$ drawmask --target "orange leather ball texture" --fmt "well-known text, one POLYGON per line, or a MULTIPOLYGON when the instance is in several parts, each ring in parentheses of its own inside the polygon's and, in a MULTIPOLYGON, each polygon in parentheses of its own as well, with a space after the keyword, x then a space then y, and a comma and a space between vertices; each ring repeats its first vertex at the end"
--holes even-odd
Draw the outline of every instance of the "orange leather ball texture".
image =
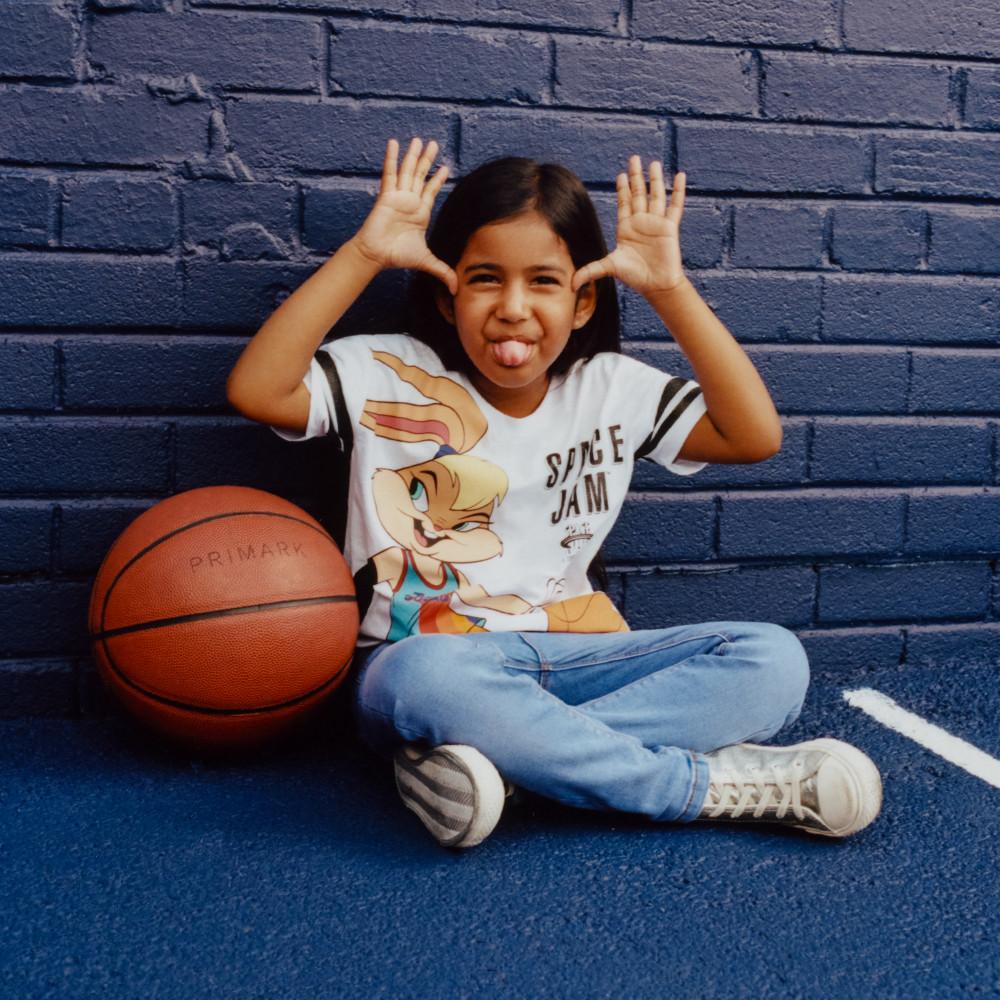
POLYGON ((358 631, 358 612, 351 572, 333 539, 311 515, 278 496, 252 488, 221 486, 189 490, 160 502, 134 520, 113 544, 98 571, 91 596, 88 626, 101 679, 136 718, 176 741, 202 748, 243 748, 264 742, 287 731, 323 702, 345 677, 353 655, 358 631))

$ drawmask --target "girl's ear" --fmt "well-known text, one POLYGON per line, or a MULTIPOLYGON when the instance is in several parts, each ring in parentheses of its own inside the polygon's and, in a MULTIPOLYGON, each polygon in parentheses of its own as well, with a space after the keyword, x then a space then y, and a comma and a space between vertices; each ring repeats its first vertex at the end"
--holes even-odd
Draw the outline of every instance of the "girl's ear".
POLYGON ((453 299, 446 289, 439 287, 435 289, 434 295, 436 304, 444 319, 451 325, 455 325, 454 308, 453 299))
POLYGON ((596 283, 592 281, 585 284, 578 289, 573 323, 573 329, 577 330, 584 326, 592 317, 596 308, 597 300, 596 283))

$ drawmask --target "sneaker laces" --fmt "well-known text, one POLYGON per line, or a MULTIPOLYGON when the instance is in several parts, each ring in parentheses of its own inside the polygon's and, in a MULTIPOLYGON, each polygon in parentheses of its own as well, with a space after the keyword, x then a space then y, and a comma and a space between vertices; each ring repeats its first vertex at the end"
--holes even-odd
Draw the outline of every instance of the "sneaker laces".
POLYGON ((742 773, 723 773, 710 780, 704 816, 715 819, 725 815, 734 819, 740 818, 753 806, 753 818, 758 819, 771 809, 777 819, 783 819, 789 810, 800 821, 806 817, 801 798, 801 781, 804 764, 799 756, 787 764, 773 763, 764 769, 749 764, 742 773))

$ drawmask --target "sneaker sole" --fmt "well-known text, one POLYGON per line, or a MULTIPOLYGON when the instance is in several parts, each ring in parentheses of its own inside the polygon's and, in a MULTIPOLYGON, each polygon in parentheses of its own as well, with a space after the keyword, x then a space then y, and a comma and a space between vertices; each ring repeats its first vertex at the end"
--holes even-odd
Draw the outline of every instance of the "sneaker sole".
POLYGON ((859 749, 843 741, 829 738, 819 738, 798 745, 819 749, 840 760, 854 780, 855 792, 861 807, 853 822, 842 829, 825 831, 809 827, 809 832, 823 836, 843 838, 861 831, 873 822, 881 810, 883 789, 880 773, 871 759, 859 749))
POLYGON ((397 788, 405 805, 416 814, 439 844, 446 847, 465 848, 478 845, 492 832, 498 822, 505 802, 506 792, 502 779, 493 764, 476 749, 464 745, 443 745, 424 752, 409 746, 402 747, 395 755, 395 776, 397 788))

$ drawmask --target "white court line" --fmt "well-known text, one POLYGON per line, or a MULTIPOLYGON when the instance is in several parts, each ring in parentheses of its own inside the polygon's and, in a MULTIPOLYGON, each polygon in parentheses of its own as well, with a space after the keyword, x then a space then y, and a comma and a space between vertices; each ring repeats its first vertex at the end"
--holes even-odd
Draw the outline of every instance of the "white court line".
POLYGON ((884 725, 908 737, 929 750, 995 787, 1000 788, 1000 761, 965 741, 952 735, 943 729, 904 709, 885 694, 869 688, 843 691, 843 698, 851 705, 862 710, 884 725))

